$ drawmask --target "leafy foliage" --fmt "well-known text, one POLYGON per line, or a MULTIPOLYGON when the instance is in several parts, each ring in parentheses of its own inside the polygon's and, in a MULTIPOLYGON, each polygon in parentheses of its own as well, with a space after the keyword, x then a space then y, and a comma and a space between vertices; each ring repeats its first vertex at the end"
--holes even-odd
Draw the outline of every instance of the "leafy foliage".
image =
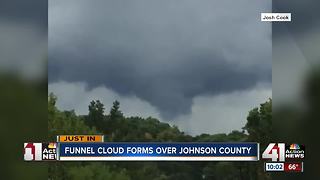
POLYGON ((128 180, 130 179, 125 170, 115 171, 111 170, 111 168, 101 163, 91 163, 91 164, 83 166, 79 166, 69 167, 71 168, 67 171, 69 179, 80 180, 89 180, 87 179, 103 180, 107 179, 114 180, 128 180))
MULTIPOLYGON (((88 115, 82 116, 78 116, 72 111, 66 111, 62 112, 57 109, 55 105, 57 99, 53 94, 49 94, 48 101, 49 137, 53 140, 58 134, 105 134, 107 137, 107 141, 137 141, 141 142, 145 141, 160 142, 226 142, 249 141, 266 142, 271 133, 271 99, 259 107, 250 111, 247 118, 247 122, 242 132, 235 130, 228 134, 203 134, 193 137, 179 130, 177 126, 171 126, 156 119, 151 117, 146 118, 136 117, 125 117, 120 109, 120 103, 116 100, 108 114, 105 114, 105 106, 98 100, 90 102, 88 115)), ((224 180, 233 179, 266 179, 265 174, 260 174, 257 170, 258 163, 222 162, 112 162, 92 163, 84 162, 82 163, 73 162, 69 163, 61 163, 51 164, 49 170, 50 179, 84 179, 137 180, 151 179, 160 180, 169 180, 182 179, 186 180, 199 179, 220 179, 224 180)))
POLYGON ((96 101, 91 101, 89 107, 89 112, 88 116, 90 120, 88 123, 90 127, 94 126, 101 130, 100 128, 104 126, 104 111, 105 109, 103 104, 98 100, 96 101))
POLYGON ((247 118, 247 122, 244 128, 243 129, 249 132, 249 140, 260 142, 264 144, 270 142, 270 139, 272 135, 272 101, 270 98, 270 100, 260 105, 260 108, 255 108, 249 112, 249 114, 247 118))

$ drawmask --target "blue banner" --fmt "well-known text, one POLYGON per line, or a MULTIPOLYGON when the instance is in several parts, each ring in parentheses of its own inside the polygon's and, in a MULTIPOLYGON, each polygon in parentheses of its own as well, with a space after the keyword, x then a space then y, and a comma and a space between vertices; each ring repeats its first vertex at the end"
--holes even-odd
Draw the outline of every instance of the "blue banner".
POLYGON ((170 160, 174 161, 181 160, 186 161, 190 160, 199 161, 205 160, 208 161, 212 160, 233 161, 257 161, 259 156, 259 143, 59 143, 58 148, 59 159, 62 160, 135 160, 150 160, 154 161, 159 160, 170 160))

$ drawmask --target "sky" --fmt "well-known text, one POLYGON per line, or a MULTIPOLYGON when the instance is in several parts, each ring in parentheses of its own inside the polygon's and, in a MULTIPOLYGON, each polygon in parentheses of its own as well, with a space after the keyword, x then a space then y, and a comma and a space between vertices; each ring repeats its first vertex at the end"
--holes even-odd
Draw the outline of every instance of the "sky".
POLYGON ((13 74, 27 80, 37 80, 42 79, 47 76, 46 68, 47 50, 47 36, 48 16, 47 9, 48 5, 47 1, 39 0, 22 1, 10 0, 0 1, 0 74, 4 73, 13 74))
POLYGON ((273 78, 272 82, 273 86, 273 108, 279 108, 285 105, 294 106, 292 107, 305 109, 305 97, 306 79, 313 68, 319 68, 320 62, 319 46, 320 44, 320 21, 317 20, 319 15, 318 10, 320 6, 320 1, 312 0, 298 1, 300 0, 285 0, 281 1, 273 1, 273 12, 292 12, 292 22, 288 23, 276 23, 272 25, 273 41, 273 57, 272 68, 273 78))
POLYGON ((245 124, 248 111, 271 98, 272 64, 272 35, 270 23, 260 22, 260 13, 271 11, 271 2, 265 1, 244 0, 234 1, 229 0, 221 1, 203 0, 199 1, 187 0, 183 2, 175 0, 99 1, 70 0, 64 1, 57 1, 49 0, 48 67, 49 92, 55 93, 58 97, 57 105, 60 109, 69 110, 73 109, 79 114, 87 114, 89 101, 97 99, 101 100, 108 109, 116 99, 120 101, 121 109, 126 116, 156 117, 162 121, 174 124, 187 133, 193 135, 204 133, 227 133, 233 130, 240 130, 245 124))

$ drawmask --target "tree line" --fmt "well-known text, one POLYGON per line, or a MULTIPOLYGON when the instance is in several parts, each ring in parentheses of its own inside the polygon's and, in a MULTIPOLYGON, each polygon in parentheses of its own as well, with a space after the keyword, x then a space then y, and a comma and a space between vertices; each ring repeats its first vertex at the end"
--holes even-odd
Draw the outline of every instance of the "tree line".
MULTIPOLYGON (((242 130, 235 130, 229 133, 211 134, 203 134, 195 136, 188 135, 182 131, 176 126, 172 126, 157 119, 152 117, 145 118, 139 117, 126 117, 121 111, 120 106, 120 102, 114 101, 110 110, 106 111, 105 105, 100 100, 92 100, 88 106, 89 113, 86 115, 78 115, 73 111, 61 111, 56 106, 57 97, 51 93, 48 97, 48 128, 50 140, 55 140, 56 135, 67 134, 103 134, 107 137, 105 141, 114 142, 205 142, 260 142, 261 149, 270 142, 272 129, 272 100, 270 99, 248 112, 247 121, 242 130)), ((49 179, 75 179, 79 180, 84 179, 137 180, 197 180, 201 179, 210 180, 229 180, 271 179, 271 177, 263 171, 263 165, 259 162, 67 162, 57 162, 49 164, 49 179)))

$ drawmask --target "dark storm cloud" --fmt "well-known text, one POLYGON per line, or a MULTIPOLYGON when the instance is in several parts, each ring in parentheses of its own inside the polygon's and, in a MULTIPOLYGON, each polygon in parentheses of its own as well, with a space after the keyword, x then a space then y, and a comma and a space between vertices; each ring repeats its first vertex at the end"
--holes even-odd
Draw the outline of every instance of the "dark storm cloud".
MULTIPOLYGON (((292 21, 287 23, 273 23, 273 43, 275 47, 276 44, 283 43, 289 38, 293 40, 291 41, 296 45, 303 55, 303 57, 308 64, 315 67, 320 61, 320 57, 318 48, 320 43, 319 35, 320 29, 320 24, 319 17, 320 19, 320 14, 318 13, 320 5, 320 1, 314 0, 308 0, 304 1, 296 0, 285 0, 281 1, 277 1, 273 2, 273 12, 288 12, 292 14, 292 21)), ((274 64, 274 66, 278 66, 278 64, 274 64)), ((283 51, 279 49, 279 52, 283 51)), ((275 58, 279 61, 280 59, 275 58)), ((277 63, 275 59, 273 60, 277 63)), ((290 60, 287 61, 290 62, 290 60)))
POLYGON ((300 106, 304 100, 303 91, 305 83, 304 82, 309 70, 315 67, 318 67, 320 63, 320 56, 319 52, 320 40, 319 31, 320 33, 320 20, 319 22, 320 15, 319 13, 320 1, 316 0, 307 0, 303 1, 297 0, 282 0, 280 1, 273 1, 273 12, 288 12, 292 14, 292 21, 287 23, 273 23, 272 29, 273 33, 273 103, 275 107, 281 107, 285 104, 289 104, 292 106, 300 106))
POLYGON ((0 2, 0 21, 2 20, 19 23, 31 23, 31 25, 36 26, 40 29, 45 33, 47 32, 48 12, 48 2, 44 0, 30 0, 26 1, 14 0, 3 0, 1 1, 0 2))
POLYGON ((39 0, 30 0, 26 1, 16 0, 1 0, 0 3, 0 69, 1 73, 7 73, 21 76, 24 79, 34 80, 38 79, 46 79, 47 73, 46 71, 47 47, 48 11, 48 5, 47 1, 39 0))
POLYGON ((134 95, 148 102, 158 108, 163 118, 170 119, 182 114, 190 113, 193 97, 201 95, 214 95, 252 88, 259 83, 271 83, 271 28, 269 24, 259 22, 259 13, 270 8, 268 3, 245 0, 240 2, 228 1, 186 1, 182 4, 177 1, 67 1, 49 1, 49 82, 63 80, 72 82, 77 81, 86 81, 91 88, 103 85, 123 95, 134 95))
POLYGON ((286 26, 287 29, 292 33, 297 35, 306 33, 310 32, 310 30, 316 29, 320 30, 319 11, 320 5, 320 1, 316 0, 303 0, 305 1, 297 0, 282 0, 278 1, 273 1, 272 5, 273 11, 274 12, 285 12, 292 13, 292 22, 283 24, 283 23, 280 24, 274 23, 273 30, 273 34, 275 37, 280 36, 287 32, 288 31, 283 31, 281 26, 286 26))

